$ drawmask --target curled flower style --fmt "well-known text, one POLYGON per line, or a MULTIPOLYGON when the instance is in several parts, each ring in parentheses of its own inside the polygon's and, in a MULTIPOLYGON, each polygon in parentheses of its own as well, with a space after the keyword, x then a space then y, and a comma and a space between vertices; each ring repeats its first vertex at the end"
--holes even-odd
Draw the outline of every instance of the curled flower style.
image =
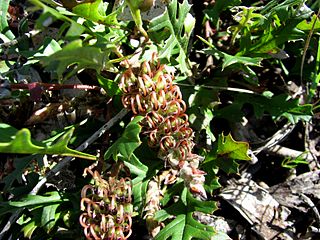
POLYGON ((132 223, 131 214, 132 216, 131 181, 129 178, 122 178, 119 180, 114 177, 110 177, 106 180, 96 171, 86 168, 84 173, 89 173, 92 177, 94 181, 94 184, 84 186, 81 192, 81 199, 80 206, 82 213, 79 219, 81 225, 84 229, 84 234, 87 239, 104 240, 123 240, 128 239, 132 232, 131 227, 132 223))
POLYGON ((123 91, 122 102, 125 108, 130 109, 136 115, 141 115, 145 117, 141 122, 143 132, 148 135, 148 142, 150 147, 159 148, 158 156, 171 166, 175 170, 179 170, 179 176, 184 179, 185 184, 194 195, 201 199, 206 199, 206 193, 203 186, 205 172, 201 171, 197 169, 202 157, 192 153, 194 145, 193 138, 194 134, 189 125, 188 117, 185 113, 187 107, 185 102, 183 101, 181 92, 179 87, 173 83, 174 76, 167 71, 167 67, 163 65, 156 58, 155 54, 150 61, 143 62, 139 68, 130 68, 126 69, 121 76, 119 87, 123 91))

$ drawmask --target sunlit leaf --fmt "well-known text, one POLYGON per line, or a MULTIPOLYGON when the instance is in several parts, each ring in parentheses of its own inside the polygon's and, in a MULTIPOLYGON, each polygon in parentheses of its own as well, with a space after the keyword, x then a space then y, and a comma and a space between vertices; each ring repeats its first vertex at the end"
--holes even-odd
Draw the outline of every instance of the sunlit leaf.
POLYGON ((234 56, 224 53, 223 52, 224 57, 224 61, 222 65, 222 70, 227 67, 233 64, 237 63, 245 65, 260 66, 262 59, 262 58, 243 57, 241 56, 234 56))
POLYGON ((297 26, 298 29, 306 31, 310 31, 312 29, 315 31, 319 31, 320 29, 320 20, 315 13, 312 17, 311 21, 303 20, 305 21, 300 22, 297 26))
POLYGON ((207 44, 209 47, 209 48, 204 50, 205 53, 210 55, 222 57, 224 60, 222 66, 222 70, 225 68, 237 63, 240 64, 247 66, 261 66, 261 61, 264 60, 260 57, 248 57, 235 55, 231 55, 226 53, 219 50, 213 45, 206 40, 199 36, 198 36, 200 40, 207 44))
MULTIPOLYGON (((303 40, 305 33, 298 28, 298 24, 312 15, 312 10, 310 9, 299 0, 287 0, 280 3, 277 1, 271 1, 260 11, 264 16, 265 21, 260 25, 265 34, 260 34, 259 39, 256 39, 250 47, 249 46, 240 54, 253 54, 274 53, 274 51, 278 49, 282 49, 283 44, 289 41, 303 40)), ((269 55, 262 55, 267 58, 269 55)))
POLYGON ((164 240, 168 239, 175 240, 189 240, 194 238, 199 239, 207 240, 212 238, 217 233, 212 227, 208 226, 202 224, 193 217, 193 211, 199 211, 205 213, 212 213, 217 207, 215 202, 209 201, 204 202, 196 199, 188 192, 186 188, 185 188, 181 195, 180 200, 169 207, 164 209, 157 212, 155 218, 159 221, 163 221, 167 219, 171 216, 175 216, 175 218, 160 231, 155 238, 157 240, 164 240))
POLYGON ((108 149, 105 153, 104 158, 109 159, 112 155, 115 160, 119 160, 118 159, 119 156, 125 159, 130 159, 134 151, 141 143, 139 135, 141 130, 141 127, 139 123, 143 118, 142 116, 137 116, 128 124, 123 133, 121 137, 114 142, 108 149))
POLYGON ((106 15, 107 5, 101 0, 96 0, 96 1, 80 3, 76 5, 76 6, 72 8, 72 12, 89 20, 101 23, 108 24, 112 24, 116 23, 116 16, 117 15, 113 14, 109 16, 106 15))
POLYGON ((124 162, 125 166, 129 168, 131 173, 135 176, 132 180, 132 191, 134 198, 134 203, 133 201, 134 206, 138 207, 139 208, 143 208, 143 205, 147 190, 148 186, 148 181, 149 183, 150 178, 147 177, 148 168, 149 167, 140 162, 140 161, 133 153, 130 159, 124 162))
POLYGON ((190 74, 191 73, 188 66, 188 60, 187 55, 189 38, 193 27, 188 22, 189 30, 184 29, 185 25, 185 21, 192 21, 193 17, 189 15, 189 11, 191 7, 187 0, 184 0, 181 4, 176 0, 172 0, 163 14, 155 18, 150 22, 150 26, 148 32, 151 32, 150 37, 156 42, 163 43, 159 51, 159 58, 167 58, 168 60, 172 57, 177 54, 176 60, 177 60, 181 69, 182 73, 190 74), (162 34, 166 32, 169 34, 162 34), (159 31, 161 34, 158 34, 159 31))
POLYGON ((44 206, 43 209, 41 219, 41 226, 43 226, 46 230, 48 234, 54 226, 57 220, 58 216, 56 215, 56 211, 60 204, 51 204, 53 205, 44 206))
POLYGON ((10 31, 9 26, 7 20, 7 13, 10 1, 11 0, 2 0, 0 3, 0 33, 4 34, 9 40, 13 40, 15 37, 11 30, 10 31))
POLYGON ((98 70, 96 71, 100 72, 106 66, 108 59, 108 52, 103 52, 100 48, 89 46, 83 46, 81 40, 75 40, 67 45, 59 51, 58 51, 51 55, 46 58, 43 58, 42 61, 47 71, 56 72, 60 78, 64 72, 70 67, 73 66, 75 71, 79 71, 85 69, 85 68, 98 70))
MULTIPOLYGON (((29 9, 33 11, 42 10, 44 10, 43 11, 39 18, 37 19, 36 24, 36 28, 38 29, 42 29, 48 27, 49 24, 57 20, 61 20, 64 21, 69 24, 70 28, 72 28, 70 32, 67 35, 75 37, 80 35, 81 34, 85 31, 85 27, 84 27, 80 24, 65 14, 62 14, 62 11, 58 11, 55 9, 49 6, 38 0, 30 0, 29 2, 34 5, 29 9)), ((68 12, 70 16, 70 14, 72 13, 68 12)))
POLYGON ((34 219, 32 220, 22 228, 22 232, 23 232, 25 238, 27 238, 31 239, 32 236, 34 232, 38 227, 38 224, 34 219))
POLYGON ((97 78, 98 81, 101 86, 106 92, 109 95, 107 96, 113 97, 115 95, 119 95, 121 94, 121 90, 120 90, 118 85, 115 81, 102 77, 104 76, 98 75, 97 78))
POLYGON ((236 141, 232 138, 231 134, 226 135, 225 137, 222 133, 218 139, 218 143, 217 154, 225 157, 240 160, 248 160, 252 159, 248 156, 249 144, 245 142, 243 142, 236 141))
POLYGON ((252 160, 248 155, 249 147, 249 143, 243 142, 235 141, 229 133, 227 136, 220 134, 217 143, 216 151, 213 151, 208 154, 204 162, 204 168, 208 173, 211 179, 207 180, 207 188, 211 191, 215 189, 215 188, 219 186, 217 180, 216 173, 217 169, 221 169, 227 173, 238 173, 238 165, 237 160, 252 160))
POLYGON ((1 123, 0 128, 1 135, 0 136, 0 152, 4 153, 23 154, 55 154, 63 156, 69 156, 95 160, 96 158, 95 156, 77 151, 71 149, 67 146, 72 136, 74 129, 72 128, 67 132, 55 143, 51 145, 46 145, 42 143, 38 143, 31 139, 31 134, 29 130, 25 128, 20 130, 14 128, 7 124, 1 123))

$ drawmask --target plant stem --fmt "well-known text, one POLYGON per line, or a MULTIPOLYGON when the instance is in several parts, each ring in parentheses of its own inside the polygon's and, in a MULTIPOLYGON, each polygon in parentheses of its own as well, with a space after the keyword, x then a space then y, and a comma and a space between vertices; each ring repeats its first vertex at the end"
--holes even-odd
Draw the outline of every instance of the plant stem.
POLYGON ((141 12, 137 5, 137 3, 133 2, 137 0, 131 1, 133 0, 126 0, 126 2, 130 9, 132 17, 134 21, 135 22, 138 29, 145 38, 146 36, 146 40, 150 39, 149 38, 147 32, 144 30, 143 25, 142 19, 141 16, 141 12))

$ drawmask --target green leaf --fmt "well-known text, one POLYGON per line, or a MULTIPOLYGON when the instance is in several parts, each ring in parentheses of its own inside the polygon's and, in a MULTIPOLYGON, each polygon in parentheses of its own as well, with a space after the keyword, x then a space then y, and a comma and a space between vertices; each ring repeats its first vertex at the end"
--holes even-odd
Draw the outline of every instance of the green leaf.
POLYGON ((301 105, 300 106, 298 101, 294 101, 296 106, 290 109, 286 112, 280 115, 284 117, 285 117, 292 123, 297 123, 301 120, 307 122, 311 120, 313 114, 312 109, 313 111, 313 105, 311 104, 307 104, 301 105))
POLYGON ((14 128, 7 124, 1 123, 0 126, 0 152, 4 153, 23 154, 55 154, 63 156, 67 156, 83 158, 91 160, 96 160, 95 156, 77 151, 69 148, 67 146, 73 134, 74 128, 72 128, 61 137, 55 144, 46 146, 45 144, 41 143, 37 143, 31 139, 31 134, 29 130, 25 128, 20 130, 14 128))
POLYGON ((19 218, 17 222, 19 225, 23 225, 22 229, 21 230, 23 233, 25 238, 27 238, 31 239, 33 234, 37 228, 39 228, 41 224, 41 220, 42 208, 36 208, 30 212, 32 213, 27 215, 29 216, 27 218, 26 214, 24 214, 19 218), (32 215, 32 219, 31 217, 32 215))
POLYGON ((113 97, 115 95, 120 95, 121 93, 121 91, 118 85, 115 81, 102 77, 104 76, 98 75, 97 74, 97 78, 100 85, 103 89, 107 91, 108 96, 113 97))
POLYGON ((215 202, 209 201, 204 202, 196 199, 192 196, 185 187, 178 202, 175 203, 170 207, 157 212, 155 217, 157 221, 162 221, 168 218, 172 215, 176 217, 160 231, 155 238, 157 240, 164 240, 168 239, 175 240, 189 240, 194 238, 199 239, 208 240, 215 236, 216 233, 212 227, 202 224, 198 221, 193 218, 193 211, 199 211, 205 213, 211 213, 217 208, 215 202))
POLYGON ((31 239, 32 236, 34 231, 38 228, 38 224, 33 218, 31 221, 22 228, 22 232, 24 233, 24 237, 30 239, 31 239))
POLYGON ((289 157, 285 158, 281 163, 281 166, 285 168, 291 169, 295 168, 300 164, 307 164, 305 165, 309 164, 307 160, 305 160, 305 158, 307 154, 305 151, 304 153, 300 154, 297 158, 293 158, 293 159, 289 157))
POLYGON ((27 51, 25 55, 24 56, 30 57, 34 56, 35 57, 45 57, 53 54, 56 52, 61 50, 61 47, 59 43, 55 40, 48 37, 44 39, 43 43, 36 52, 36 53, 32 51, 27 51), (30 54, 30 56, 27 56, 27 54, 30 54))
POLYGON ((184 0, 181 4, 176 0, 172 0, 163 14, 155 18, 150 22, 150 26, 148 32, 151 33, 150 36, 155 42, 162 42, 162 46, 159 52, 159 57, 169 59, 178 52, 176 59, 178 62, 182 73, 191 74, 191 72, 188 66, 189 64, 187 56, 188 48, 188 44, 192 29, 193 29, 192 24, 193 18, 189 13, 191 6, 187 0, 184 0), (189 26, 186 29, 185 26, 189 26))
POLYGON ((229 158, 240 160, 250 160, 252 159, 248 156, 249 144, 245 142, 241 142, 235 141, 229 133, 226 137, 224 134, 219 135, 218 144, 217 154, 229 158))
POLYGON ((55 203, 61 203, 69 200, 63 199, 59 193, 57 192, 47 192, 44 196, 36 195, 28 195, 24 197, 23 197, 19 200, 15 200, 4 202, 0 202, 0 216, 4 214, 15 210, 18 208, 30 208, 48 205, 55 203))
POLYGON ((212 132, 210 127, 210 123, 213 118, 213 114, 210 108, 194 107, 193 109, 192 107, 191 113, 189 110, 189 120, 192 125, 193 129, 198 131, 205 130, 208 136, 211 140, 213 143, 215 140, 215 138, 212 132))
POLYGON ((219 16, 220 16, 221 12, 227 9, 241 4, 241 0, 227 0, 229 1, 221 0, 216 0, 212 7, 211 5, 203 11, 206 16, 213 24, 213 26, 218 27, 219 16))
POLYGON ((235 160, 250 160, 252 159, 248 156, 249 144, 245 142, 240 142, 236 141, 232 138, 231 134, 224 136, 222 133, 219 137, 218 142, 217 154, 217 158, 215 161, 215 165, 217 166, 224 171, 229 174, 232 173, 238 173, 238 164, 235 160))
POLYGON ((309 21, 305 20, 299 23, 296 27, 301 30, 306 31, 310 31, 312 29, 315 31, 319 31, 320 29, 320 21, 316 14, 313 14, 311 21, 309 21))
POLYGON ((21 182, 21 178, 22 174, 25 169, 30 163, 33 159, 34 161, 34 156, 30 156, 29 154, 29 156, 21 158, 18 158, 14 159, 13 165, 14 167, 14 171, 10 174, 6 176, 3 180, 3 182, 5 185, 3 189, 4 192, 8 192, 11 187, 13 183, 16 179, 21 182))
MULTIPOLYGON (((175 196, 179 196, 184 189, 185 186, 183 181, 179 179, 173 186, 170 186, 170 188, 166 189, 165 193, 162 199, 161 200, 161 204, 163 207, 167 205, 175 196)), ((169 215, 168 216, 166 212, 163 212, 165 217, 164 217, 163 221, 164 220, 171 215, 169 215)), ((161 217, 159 216, 156 217, 159 219, 161 219, 161 217)))
POLYGON ((199 36, 197 37, 203 42, 209 46, 209 48, 204 50, 205 53, 210 55, 222 57, 224 60, 222 66, 222 71, 225 68, 237 63, 246 66, 261 66, 261 61, 264 60, 260 57, 248 57, 233 55, 228 54, 219 50, 213 45, 203 38, 199 36))
POLYGON ((80 3, 76 5, 76 6, 72 8, 72 12, 89 20, 101 23, 108 24, 114 24, 118 21, 116 21, 116 16, 117 15, 113 14, 109 16, 106 16, 106 12, 107 8, 106 4, 101 0, 96 0, 96 1, 80 3))
POLYGON ((143 27, 143 23, 141 15, 140 2, 141 4, 143 0, 127 0, 125 1, 129 8, 131 13, 131 15, 137 27, 140 32, 144 37, 148 38, 148 34, 147 33, 144 29, 143 27))
POLYGON ((224 53, 223 52, 224 60, 224 61, 222 65, 222 70, 227 67, 237 63, 247 66, 249 65, 254 66, 261 66, 261 64, 262 58, 258 57, 249 57, 235 56, 224 53))
MULTIPOLYGON (((62 14, 62 10, 58 11, 57 10, 50 7, 38 0, 29 0, 29 2, 34 5, 28 10, 30 10, 35 12, 39 10, 43 10, 43 11, 38 19, 37 18, 36 24, 36 28, 38 29, 42 29, 48 27, 48 22, 53 22, 56 20, 61 20, 67 23, 70 28, 67 33, 66 35, 69 36, 78 37, 85 31, 85 27, 80 24, 71 18, 67 17, 66 14, 62 14)), ((70 15, 75 15, 71 13, 67 11, 65 11, 70 15)))
POLYGON ((224 171, 229 174, 230 173, 238 173, 238 165, 237 160, 250 160, 252 159, 248 156, 249 144, 245 142, 240 142, 236 141, 232 138, 231 134, 225 136, 221 133, 217 142, 217 150, 209 153, 206 158, 204 162, 204 168, 208 173, 211 179, 206 181, 207 187, 209 191, 213 191, 217 187, 219 186, 218 180, 216 176, 216 170, 220 169, 224 171))
POLYGON ((9 40, 13 40, 15 37, 11 30, 10 31, 9 26, 7 20, 7 14, 10 0, 2 0, 0 3, 0 14, 1 12, 0 19, 0 33, 4 34, 9 40))
POLYGON ((130 159, 134 151, 141 143, 139 135, 141 130, 141 127, 139 123, 143 118, 142 116, 136 116, 127 126, 124 131, 121 137, 114 142, 108 149, 105 153, 104 158, 109 159, 112 155, 114 159, 114 160, 118 160, 119 155, 122 158, 126 159, 130 159))
POLYGON ((73 72, 76 72, 86 68, 90 69, 94 69, 99 72, 106 67, 108 59, 108 52, 103 52, 100 48, 89 46, 82 46, 82 40, 75 40, 67 45, 59 51, 47 57, 42 59, 42 63, 46 68, 47 71, 57 72, 58 77, 61 77, 64 72, 71 66, 75 66, 73 72))
POLYGON ((46 230, 48 234, 54 226, 59 217, 59 214, 56 214, 56 211, 60 204, 52 204, 54 205, 50 205, 43 207, 43 209, 41 217, 41 226, 43 226, 46 230))
POLYGON ((309 121, 312 116, 312 105, 308 104, 303 105, 299 105, 299 99, 291 99, 291 97, 286 94, 282 94, 272 97, 272 98, 261 96, 245 94, 236 94, 234 97, 234 102, 229 106, 225 107, 221 109, 216 112, 216 116, 223 117, 231 121, 240 121, 243 115, 242 108, 245 103, 253 105, 254 112, 257 118, 261 118, 265 113, 269 113, 273 119, 278 119, 281 117, 286 117, 290 122, 295 123, 301 120, 305 121, 309 121))
POLYGON ((136 175, 136 177, 132 179, 132 192, 134 201, 133 203, 134 207, 137 207, 142 209, 148 186, 148 183, 150 178, 146 176, 149 169, 149 167, 140 162, 140 161, 133 153, 129 161, 125 159, 124 164, 126 165, 125 166, 129 168, 131 174, 136 175))
POLYGON ((292 18, 293 17, 305 17, 302 15, 307 15, 311 13, 311 10, 307 8, 303 1, 299 0, 286 0, 282 1, 276 0, 271 0, 261 9, 261 13, 264 14, 267 19, 269 19, 274 16, 277 15, 280 19, 282 21, 286 21, 292 18))
MULTIPOLYGON (((272 1, 262 8, 261 12, 264 16, 265 21, 261 21, 262 23, 259 27, 265 34, 260 34, 259 38, 254 41, 252 45, 247 47, 241 54, 249 54, 253 56, 258 54, 264 57, 268 58, 268 54, 273 53, 277 53, 281 48, 282 50, 283 45, 289 41, 293 41, 300 40, 304 39, 305 33, 298 28, 298 24, 304 20, 309 18, 313 12, 300 0, 287 0, 280 3, 277 1, 272 1)), ((250 31, 256 31, 254 28, 250 31)))

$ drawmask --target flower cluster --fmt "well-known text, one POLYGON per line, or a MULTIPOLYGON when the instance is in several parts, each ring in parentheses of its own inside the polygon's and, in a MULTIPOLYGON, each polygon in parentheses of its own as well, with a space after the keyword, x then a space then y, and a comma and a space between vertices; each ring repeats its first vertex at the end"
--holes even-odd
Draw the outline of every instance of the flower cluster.
POLYGON ((188 117, 185 113, 186 109, 186 105, 182 98, 180 88, 173 83, 174 77, 167 69, 166 65, 161 65, 154 55, 151 61, 143 62, 140 67, 136 68, 130 67, 122 74, 119 86, 123 92, 122 102, 125 107, 132 110, 135 115, 142 115, 144 118, 141 123, 143 128, 143 132, 149 136, 149 145, 152 147, 159 147, 159 152, 158 156, 171 166, 174 170, 178 170, 179 176, 183 178, 186 185, 194 195, 200 198, 206 198, 206 194, 203 186, 205 173, 198 169, 199 163, 203 158, 191 152, 194 146, 193 138, 194 132, 189 126, 188 117))
POLYGON ((87 239, 126 240, 132 233, 131 227, 132 223, 131 214, 132 216, 131 191, 131 180, 128 178, 122 178, 119 180, 111 176, 106 180, 96 171, 92 172, 92 169, 86 168, 84 173, 91 173, 95 184, 84 186, 81 192, 81 210, 84 211, 81 215, 79 220, 81 225, 84 229, 84 233, 87 239))

